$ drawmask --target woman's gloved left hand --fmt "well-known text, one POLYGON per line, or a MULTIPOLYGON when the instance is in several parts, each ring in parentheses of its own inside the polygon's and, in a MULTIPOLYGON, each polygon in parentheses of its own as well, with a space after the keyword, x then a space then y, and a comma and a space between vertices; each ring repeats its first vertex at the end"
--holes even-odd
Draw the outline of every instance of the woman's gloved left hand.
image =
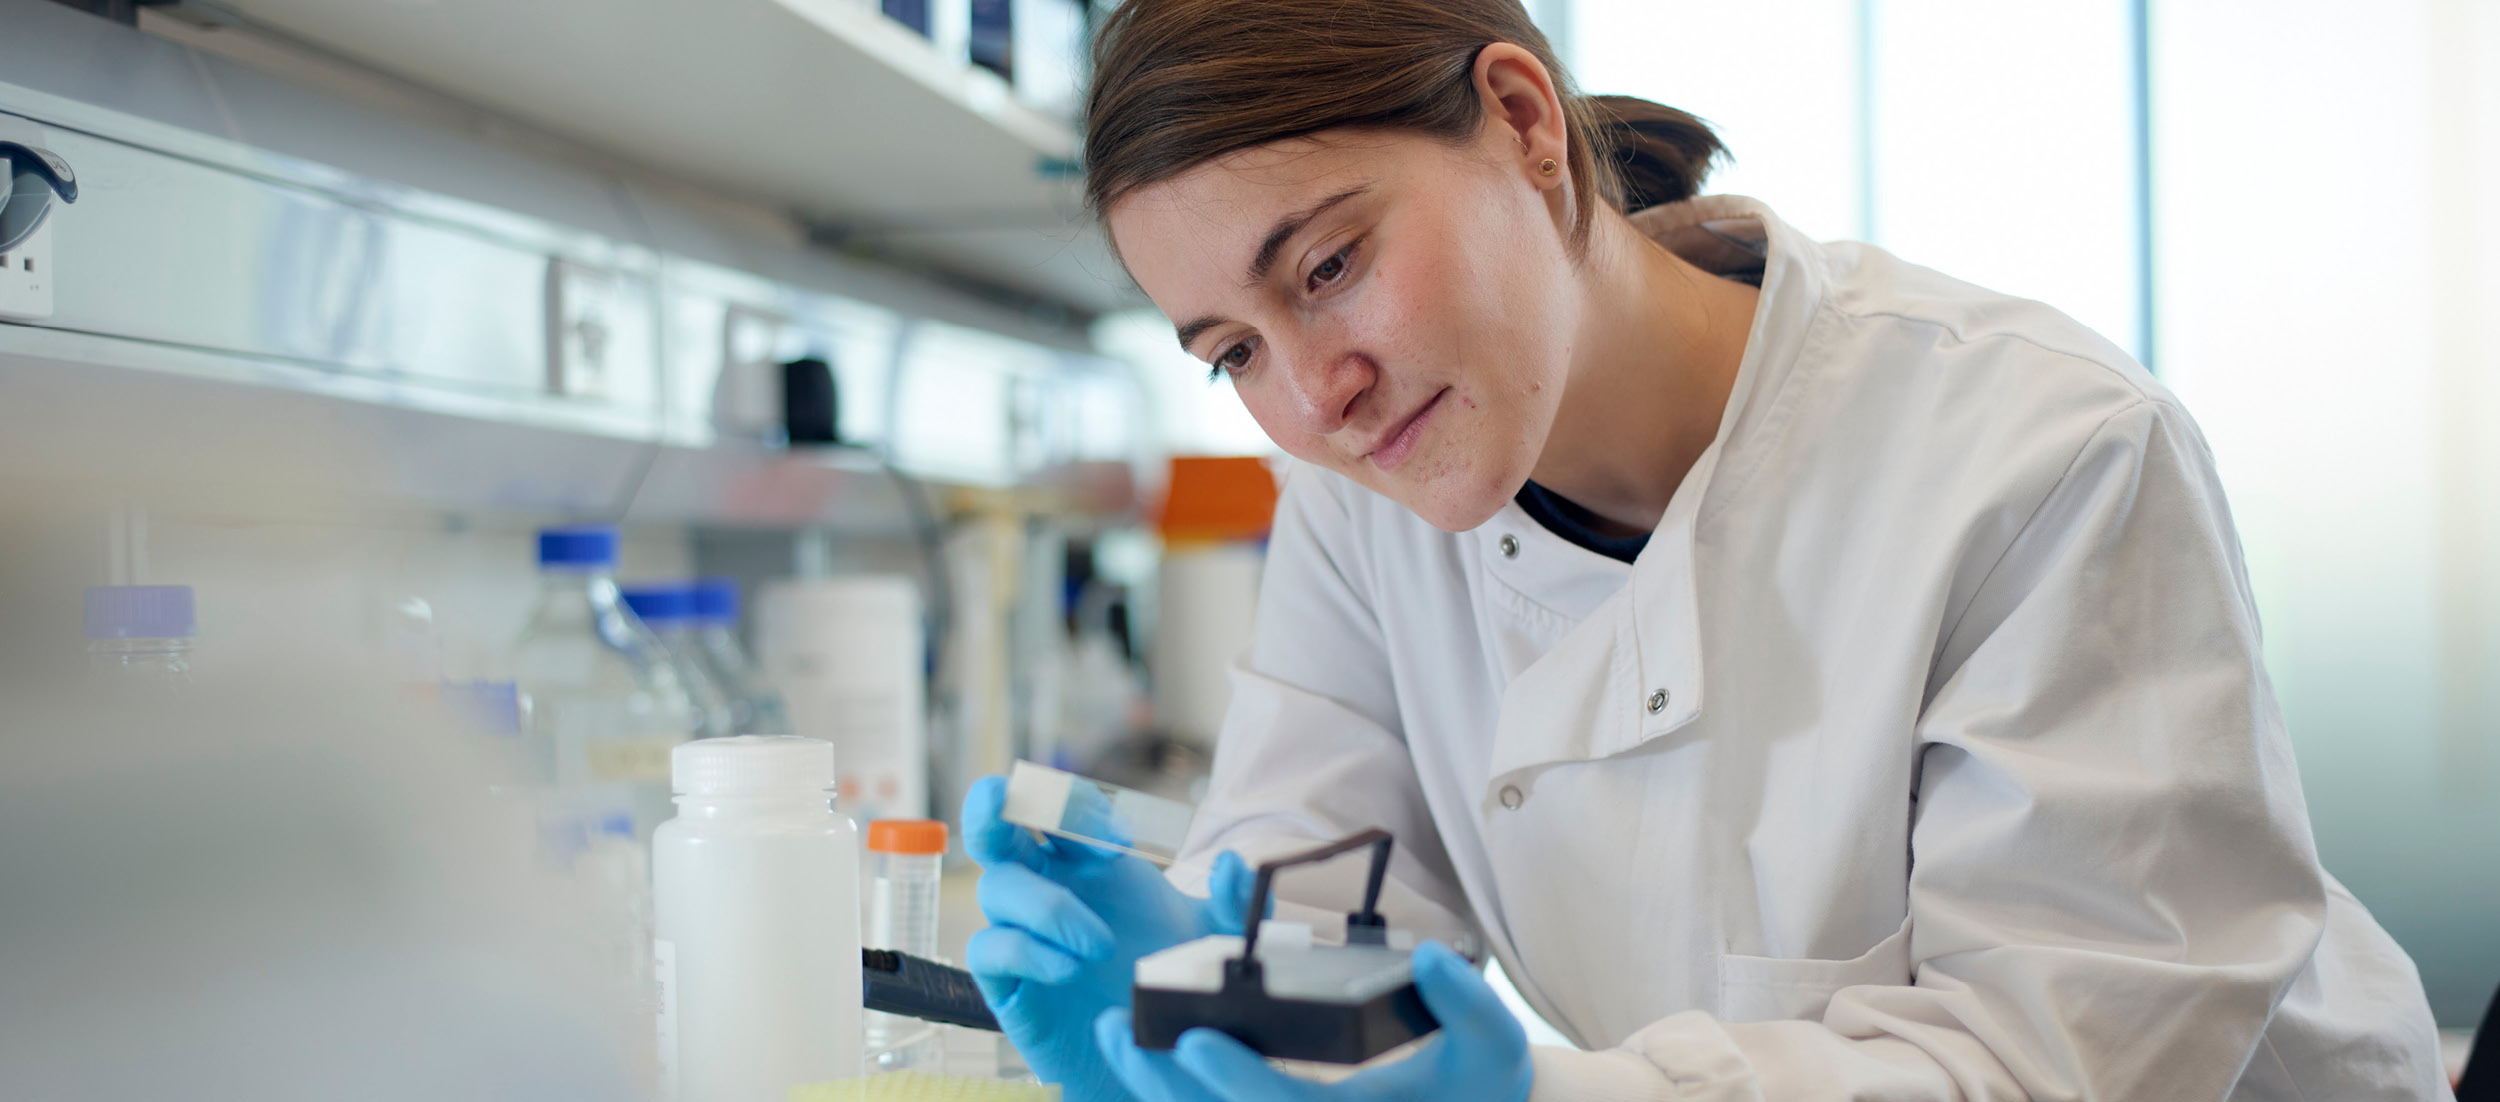
MULTIPOLYGON (((1007 779, 994 776, 978 780, 967 793, 962 822, 966 851, 985 868, 978 886, 979 903, 991 925, 975 934, 967 946, 967 965, 1006 1038, 1045 1082, 1060 1084, 1070 1102, 1122 1102, 1127 1096, 1107 1066, 1090 1028, 1104 1008, 1127 1006, 1138 958, 1209 933, 1239 933, 1256 875, 1233 853, 1220 854, 1212 870, 1209 899, 1194 899, 1175 889, 1158 868, 1141 858, 1033 832, 1003 819, 1007 779)), ((1096 814, 1096 836, 1118 837, 1107 806, 1077 807, 1078 815, 1096 814)), ((1073 800, 1100 799, 1089 787, 1080 786, 1073 800)))
POLYGON ((1429 941, 1415 951, 1413 969, 1419 992, 1442 1027, 1413 1057, 1326 1085, 1282 1074, 1242 1043, 1211 1029, 1190 1029, 1170 1052, 1145 1051, 1135 1044, 1130 1010, 1112 1008, 1095 1021, 1096 1037, 1113 1072, 1139 1102, 1384 1102, 1425 1098, 1441 1102, 1525 1102, 1533 1072, 1524 1030, 1481 975, 1458 954, 1429 941))

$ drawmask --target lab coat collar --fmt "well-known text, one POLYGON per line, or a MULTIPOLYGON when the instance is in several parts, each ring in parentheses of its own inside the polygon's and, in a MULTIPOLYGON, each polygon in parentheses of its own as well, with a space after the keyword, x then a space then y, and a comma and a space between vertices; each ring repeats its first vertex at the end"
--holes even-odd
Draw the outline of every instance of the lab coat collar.
POLYGON ((1505 694, 1485 795, 1488 812, 1502 785, 1537 765, 1614 756, 1679 730, 1699 719, 1705 700, 1704 651, 1698 608, 1697 531, 1758 462, 1762 448, 1749 445, 1772 438, 1790 403, 1779 400, 1832 283, 1819 245, 1777 219, 1765 205, 1740 196, 1708 196, 1638 212, 1634 227, 1708 270, 1727 272, 1761 265, 1761 295, 1718 434, 1677 490, 1623 589, 1514 679, 1505 694))
MULTIPOLYGON (((1646 209, 1631 216, 1634 228, 1709 271, 1739 270, 1747 261, 1735 253, 1740 248, 1761 249, 1761 292, 1736 379, 1713 444, 1677 492, 1677 498, 1694 497, 1704 524, 1769 452, 1766 446, 1793 411, 1794 397, 1789 385, 1818 317, 1833 297, 1834 279, 1822 245, 1780 220, 1764 203, 1742 196, 1714 195, 1646 209)), ((1662 532, 1676 511, 1672 502, 1662 532)))

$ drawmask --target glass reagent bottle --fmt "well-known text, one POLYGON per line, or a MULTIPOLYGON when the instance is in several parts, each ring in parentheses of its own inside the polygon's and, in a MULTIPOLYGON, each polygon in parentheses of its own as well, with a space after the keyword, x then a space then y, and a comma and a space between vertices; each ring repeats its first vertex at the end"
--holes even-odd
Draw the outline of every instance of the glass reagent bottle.
POLYGON ((668 815, 670 750, 701 730, 701 719, 661 644, 623 604, 613 577, 618 547, 617 530, 606 525, 548 529, 539 534, 540 593, 528 625, 513 648, 512 671, 526 702, 532 733, 547 744, 558 791, 601 797, 625 789, 642 832, 668 815))
POLYGON ((698 737, 714 737, 739 733, 732 702, 722 683, 709 668, 697 638, 694 592, 689 584, 628 585, 620 588, 622 599, 665 649, 676 674, 702 721, 698 737))
POLYGON ((695 647, 700 660, 731 699, 736 732, 752 734, 787 733, 791 731, 783 699, 739 640, 740 590, 734 579, 709 578, 696 581, 692 588, 695 647))

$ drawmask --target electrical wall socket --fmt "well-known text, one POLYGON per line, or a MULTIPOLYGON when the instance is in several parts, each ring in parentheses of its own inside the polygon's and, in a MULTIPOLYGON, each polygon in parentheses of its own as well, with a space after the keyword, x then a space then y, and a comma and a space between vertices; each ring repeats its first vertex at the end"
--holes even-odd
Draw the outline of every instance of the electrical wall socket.
POLYGON ((53 223, 60 213, 57 209, 16 249, 0 255, 0 321, 39 321, 49 319, 54 311, 53 280, 53 223))
MULTIPOLYGON (((0 320, 27 322, 50 319, 54 311, 53 227, 68 205, 57 200, 39 175, 15 172, 14 156, 0 156, 0 212, 7 212, 0 225, 0 242, 22 227, 29 218, 40 218, 30 236, 0 253, 0 320)), ((0 113, 0 140, 38 151, 48 149, 50 137, 45 129, 31 120, 0 113)), ((57 158, 45 153, 36 153, 65 173, 69 170, 57 158)))
POLYGON ((546 284, 547 358, 547 387, 550 394, 586 399, 631 401, 645 400, 656 379, 655 307, 648 278, 559 258, 550 259, 546 284))

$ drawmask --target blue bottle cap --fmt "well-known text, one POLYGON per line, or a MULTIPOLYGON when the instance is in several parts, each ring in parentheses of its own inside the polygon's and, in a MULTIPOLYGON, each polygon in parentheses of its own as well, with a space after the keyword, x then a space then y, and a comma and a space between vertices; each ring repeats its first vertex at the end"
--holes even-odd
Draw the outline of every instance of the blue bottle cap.
POLYGON ((540 566, 613 567, 617 559, 619 539, 617 529, 611 525, 583 525, 542 529, 538 538, 538 558, 540 566))
POLYGON ((182 585, 89 587, 84 594, 85 635, 89 639, 187 638, 196 635, 193 589, 182 585))
POLYGON ((692 582, 693 614, 699 620, 734 623, 739 616, 740 588, 735 580, 727 578, 705 578, 692 582))
POLYGON ((693 616, 694 601, 691 590, 682 583, 646 584, 620 587, 619 591, 624 601, 637 617, 650 626, 683 621, 693 616))

